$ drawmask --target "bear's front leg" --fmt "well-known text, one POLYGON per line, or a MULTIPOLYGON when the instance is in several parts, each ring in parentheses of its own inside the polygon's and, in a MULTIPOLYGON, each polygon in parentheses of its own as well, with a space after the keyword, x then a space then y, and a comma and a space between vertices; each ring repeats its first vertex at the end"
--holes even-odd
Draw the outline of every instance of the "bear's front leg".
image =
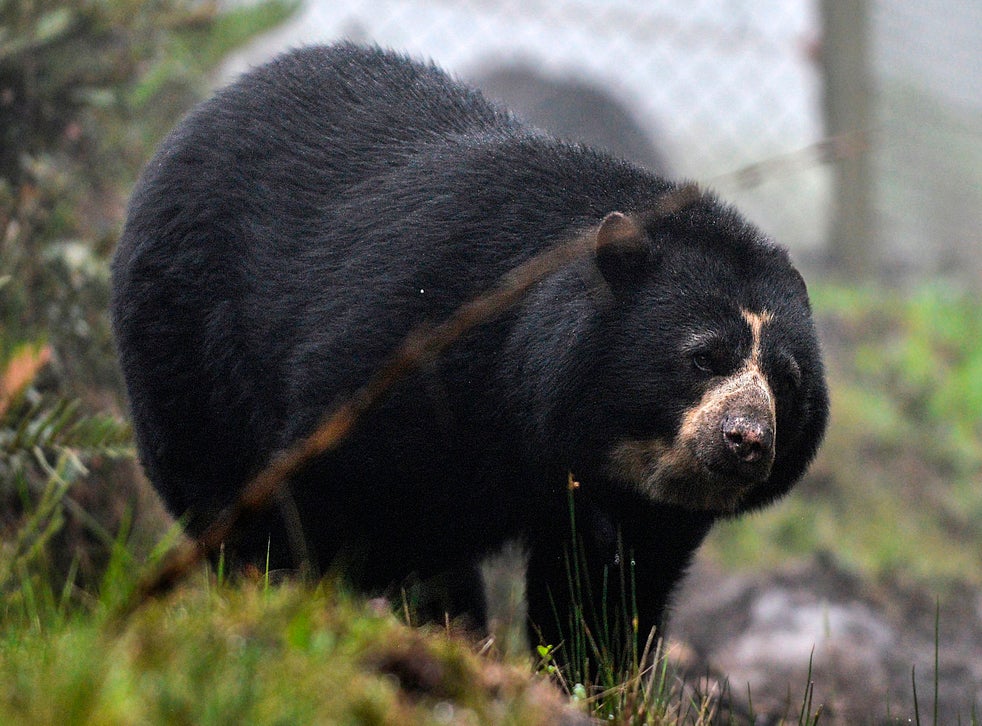
POLYGON ((527 592, 531 644, 563 645, 559 658, 566 662, 590 658, 595 664, 601 650, 618 666, 641 654, 651 634, 660 638, 665 610, 672 590, 713 523, 713 515, 648 501, 612 488, 596 486, 591 493, 586 487, 576 490, 565 536, 538 537, 531 543, 527 576, 527 592))

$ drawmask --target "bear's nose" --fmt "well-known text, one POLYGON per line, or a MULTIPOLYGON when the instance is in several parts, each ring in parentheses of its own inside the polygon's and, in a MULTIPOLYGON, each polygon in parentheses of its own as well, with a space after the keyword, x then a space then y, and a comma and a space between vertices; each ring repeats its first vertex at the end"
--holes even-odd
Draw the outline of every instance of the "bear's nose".
POLYGON ((772 426, 754 417, 743 415, 726 415, 722 421, 722 435, 727 449, 740 463, 748 465, 762 464, 770 462, 774 436, 772 426))

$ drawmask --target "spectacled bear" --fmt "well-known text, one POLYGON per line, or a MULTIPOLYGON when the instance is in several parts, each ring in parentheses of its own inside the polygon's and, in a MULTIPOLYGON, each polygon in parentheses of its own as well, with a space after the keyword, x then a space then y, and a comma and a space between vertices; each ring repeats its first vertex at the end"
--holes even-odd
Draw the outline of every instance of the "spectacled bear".
POLYGON ((249 73, 191 111, 162 144, 135 187, 113 266, 111 314, 143 467, 168 506, 195 536, 279 453, 313 431, 324 414, 360 387, 410 330, 441 320, 532 256, 580 234, 594 235, 595 251, 541 280, 516 307, 458 340, 448 352, 396 387, 337 450, 318 458, 293 480, 275 509, 242 525, 232 545, 238 558, 282 567, 340 568, 351 583, 366 592, 394 594, 407 577, 442 583, 440 607, 482 626, 486 613, 477 562, 509 540, 520 539, 528 549, 527 601, 536 636, 558 645, 573 605, 600 613, 609 573, 630 553, 632 605, 641 635, 660 623, 670 592, 715 520, 766 505, 788 491, 812 460, 826 425, 828 398, 806 287, 785 251, 709 194, 662 215, 652 211, 677 185, 609 155, 538 132, 434 67, 382 49, 342 44, 296 49, 249 73), (579 554, 590 583, 573 604, 568 569, 571 483, 579 554))

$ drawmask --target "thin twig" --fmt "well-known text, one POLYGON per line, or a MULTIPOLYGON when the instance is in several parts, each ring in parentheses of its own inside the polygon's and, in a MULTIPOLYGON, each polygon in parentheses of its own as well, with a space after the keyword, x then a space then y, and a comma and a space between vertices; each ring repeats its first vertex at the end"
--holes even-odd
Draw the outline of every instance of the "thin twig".
POLYGON ((853 159, 869 152, 880 129, 860 129, 824 138, 795 150, 779 154, 750 163, 708 179, 705 183, 714 187, 726 187, 740 189, 752 189, 767 181, 772 181, 805 168, 853 159))

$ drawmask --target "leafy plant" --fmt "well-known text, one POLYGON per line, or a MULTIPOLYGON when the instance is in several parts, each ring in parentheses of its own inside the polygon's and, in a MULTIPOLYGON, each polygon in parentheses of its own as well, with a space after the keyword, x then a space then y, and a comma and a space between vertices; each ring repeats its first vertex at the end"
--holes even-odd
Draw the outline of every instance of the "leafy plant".
POLYGON ((200 95, 208 72, 232 49, 287 17, 296 5, 280 0, 222 10, 217 3, 180 0, 146 3, 125 0, 79 3, 44 1, 0 3, 0 270, 9 282, 0 307, 0 319, 9 335, 27 340, 43 329, 58 354, 53 374, 63 389, 81 392, 92 385, 119 389, 105 313, 108 281, 107 260, 119 228, 126 193, 160 137, 200 95))
POLYGON ((207 74, 232 49, 284 19, 297 7, 291 0, 276 0, 227 8, 206 0, 71 2, 0 2, 0 362, 8 386, 0 394, 0 544, 9 555, 7 575, 26 564, 96 581, 112 555, 137 500, 146 501, 138 474, 125 463, 132 453, 128 427, 113 413, 122 410, 122 391, 107 319, 109 257, 122 221, 125 196, 161 136, 203 92, 207 74), (15 346, 13 341, 45 341, 15 346))
POLYGON ((88 474, 87 464, 103 459, 123 458, 131 456, 130 431, 127 423, 109 416, 82 414, 78 402, 53 395, 42 395, 32 385, 51 357, 50 347, 39 344, 20 344, 6 348, 0 338, 0 513, 0 596, 6 595, 6 606, 18 599, 28 617, 37 618, 38 599, 44 592, 49 601, 62 604, 71 591, 79 563, 76 552, 58 568, 52 557, 51 543, 61 533, 67 510, 89 523, 91 531, 104 539, 112 539, 74 498, 71 488, 88 474), (20 598, 10 598, 11 590, 19 591, 20 598), (56 596, 53 587, 61 591, 56 596))

